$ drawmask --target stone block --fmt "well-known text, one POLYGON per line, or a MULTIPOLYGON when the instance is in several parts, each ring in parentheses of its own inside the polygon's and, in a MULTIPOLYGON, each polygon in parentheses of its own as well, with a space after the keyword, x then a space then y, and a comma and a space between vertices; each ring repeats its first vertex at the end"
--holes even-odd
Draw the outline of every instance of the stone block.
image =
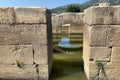
POLYGON ((8 7, 3 7, 5 8, 0 8, 0 24, 11 24, 15 23, 14 10, 14 8, 10 7, 12 8, 8 7))
POLYGON ((1 46, 0 47, 0 64, 16 64, 16 61, 18 61, 24 64, 33 64, 33 57, 32 46, 30 45, 3 45, 1 46))
POLYGON ((22 43, 20 44, 38 44, 36 45, 41 44, 47 44, 47 26, 45 25, 17 25, 18 27, 22 27, 21 35, 22 43))
POLYGON ((6 45, 13 44, 20 44, 21 42, 21 33, 20 35, 21 28, 19 27, 15 27, 12 25, 0 25, 0 45, 4 45, 8 44, 6 45))
POLYGON ((85 13, 84 18, 84 23, 91 25, 96 24, 98 25, 99 23, 99 25, 104 24, 120 24, 120 18, 119 20, 120 14, 119 9, 120 11, 120 6, 116 6, 112 7, 114 6, 104 7, 94 6, 92 7, 91 7, 87 9, 86 9, 84 13, 85 13))
POLYGON ((47 73, 49 73, 48 69, 49 71, 48 66, 49 65, 39 65, 38 69, 39 71, 39 77, 45 80, 48 80, 49 76, 49 74, 47 73))
MULTIPOLYGON (((47 23, 46 11, 48 9, 42 8, 29 8, 31 7, 27 8, 17 7, 19 8, 15 8, 15 11, 16 23, 47 23)), ((47 15, 51 15, 52 14, 47 14, 47 15)))
POLYGON ((113 46, 120 47, 120 36, 119 38, 120 34, 120 25, 110 25, 107 30, 107 34, 106 45, 109 46, 113 46))
POLYGON ((110 49, 112 48, 104 47, 91 47, 90 50, 91 48, 90 53, 90 60, 99 61, 110 61, 111 57, 112 50, 110 49))
POLYGON ((90 68, 89 73, 89 80, 97 80, 97 78, 99 74, 99 70, 95 63, 91 62, 90 61, 89 70, 90 68))
POLYGON ((83 25, 83 21, 84 13, 74 13, 73 22, 74 24, 78 24, 80 25, 78 26, 83 25))
POLYGON ((42 64, 40 65, 47 64, 48 64, 48 50, 47 45, 33 45, 34 53, 34 62, 37 64, 42 64))
POLYGON ((33 44, 47 44, 47 26, 45 25, 40 25, 36 24, 32 25, 27 24, 29 25, 25 24, 27 25, 23 24, 21 24, 17 25, 13 26, 15 25, 0 25, 0 45, 15 45, 24 44, 22 45, 26 44, 24 45, 33 44))
POLYGON ((33 64, 33 49, 32 45, 18 45, 17 48, 17 52, 18 53, 14 54, 16 59, 17 60, 22 63, 25 64, 33 64))
POLYGON ((0 79, 3 80, 19 80, 17 79, 22 80, 38 80, 38 75, 36 71, 36 68, 35 67, 31 65, 27 65, 22 69, 21 69, 15 65, 0 65, 0 79))
POLYGON ((106 44, 106 34, 107 26, 103 25, 95 25, 91 26, 90 40, 90 45, 93 46, 105 46, 106 44))
POLYGON ((120 63, 120 47, 114 47, 112 48, 111 61, 116 63, 120 63))
POLYGON ((108 79, 109 80, 120 80, 120 72, 119 74, 120 70, 120 63, 109 63, 105 65, 104 68, 106 76, 108 79))

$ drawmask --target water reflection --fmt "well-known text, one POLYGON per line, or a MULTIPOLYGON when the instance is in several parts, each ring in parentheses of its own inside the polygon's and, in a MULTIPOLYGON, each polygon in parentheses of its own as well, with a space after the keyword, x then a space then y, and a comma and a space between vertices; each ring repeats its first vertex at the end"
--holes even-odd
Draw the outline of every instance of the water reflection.
POLYGON ((66 48, 78 48, 82 46, 72 45, 70 43, 70 38, 66 37, 62 37, 60 42, 58 42, 58 46, 66 48))

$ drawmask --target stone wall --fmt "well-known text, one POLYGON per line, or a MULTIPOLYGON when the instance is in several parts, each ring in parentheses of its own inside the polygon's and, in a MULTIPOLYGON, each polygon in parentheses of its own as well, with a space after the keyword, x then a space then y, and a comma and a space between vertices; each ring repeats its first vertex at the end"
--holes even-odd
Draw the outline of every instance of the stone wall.
POLYGON ((70 32, 73 32, 74 34, 74 31, 76 33, 77 32, 78 33, 82 33, 80 32, 79 32, 79 29, 81 31, 80 29, 84 30, 83 29, 83 19, 84 13, 61 13, 63 14, 53 15, 52 18, 52 23, 53 33, 61 33, 61 26, 65 24, 71 24, 71 27, 73 28, 70 28, 70 32), (75 29, 77 28, 78 32, 77 30, 76 32, 75 31, 72 29, 75 29), (78 25, 79 25, 79 26, 78 27, 78 25), (75 28, 74 28, 74 27, 75 27, 75 28))
POLYGON ((84 62, 85 66, 84 64, 85 71, 89 80, 120 80, 120 6, 115 6, 105 7, 93 6, 95 7, 91 7, 85 10, 84 15, 84 22, 85 26, 84 37, 84 55, 83 53, 84 62))
POLYGON ((5 8, 0 8, 0 80, 23 80, 48 80, 49 74, 51 70, 52 66, 52 37, 51 18, 51 14, 47 9, 41 8, 27 8, 21 7, 15 8, 11 7, 7 7, 5 8))

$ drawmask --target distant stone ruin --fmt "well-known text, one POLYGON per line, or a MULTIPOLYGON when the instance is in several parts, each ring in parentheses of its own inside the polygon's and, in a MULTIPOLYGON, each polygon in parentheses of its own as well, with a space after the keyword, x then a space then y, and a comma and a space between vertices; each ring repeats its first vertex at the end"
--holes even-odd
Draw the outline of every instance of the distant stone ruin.
POLYGON ((52 33, 51 28, 52 30, 51 23, 51 14, 47 9, 41 8, 25 8, 20 7, 16 8, 11 7, 8 7, 4 8, 0 8, 0 80, 48 80, 50 71, 51 71, 52 65, 52 33))
POLYGON ((69 31, 67 32, 72 33, 83 33, 83 28, 84 24, 83 23, 83 19, 84 13, 64 13, 60 14, 56 15, 56 14, 52 16, 52 29, 53 27, 52 31, 53 29, 53 34, 60 33, 62 33, 62 26, 65 25, 70 24, 69 29, 69 31))

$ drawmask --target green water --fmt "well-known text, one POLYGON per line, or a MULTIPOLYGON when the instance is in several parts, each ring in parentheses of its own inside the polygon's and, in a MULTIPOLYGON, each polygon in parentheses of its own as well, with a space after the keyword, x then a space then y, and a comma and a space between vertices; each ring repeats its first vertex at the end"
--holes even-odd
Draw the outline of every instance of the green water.
MULTIPOLYGON (((59 36, 54 35, 53 38, 54 43, 53 44, 53 49, 54 63, 52 71, 52 74, 50 76, 50 80, 87 80, 84 70, 83 64, 82 53, 83 53, 82 51, 82 47, 76 48, 64 48, 57 45, 60 40, 63 37, 59 35, 59 36)), ((78 34, 76 35, 72 35, 68 38, 70 38, 70 44, 73 45, 81 45, 83 44, 82 40, 83 42, 82 38, 83 40, 83 36, 82 34, 78 34)))

